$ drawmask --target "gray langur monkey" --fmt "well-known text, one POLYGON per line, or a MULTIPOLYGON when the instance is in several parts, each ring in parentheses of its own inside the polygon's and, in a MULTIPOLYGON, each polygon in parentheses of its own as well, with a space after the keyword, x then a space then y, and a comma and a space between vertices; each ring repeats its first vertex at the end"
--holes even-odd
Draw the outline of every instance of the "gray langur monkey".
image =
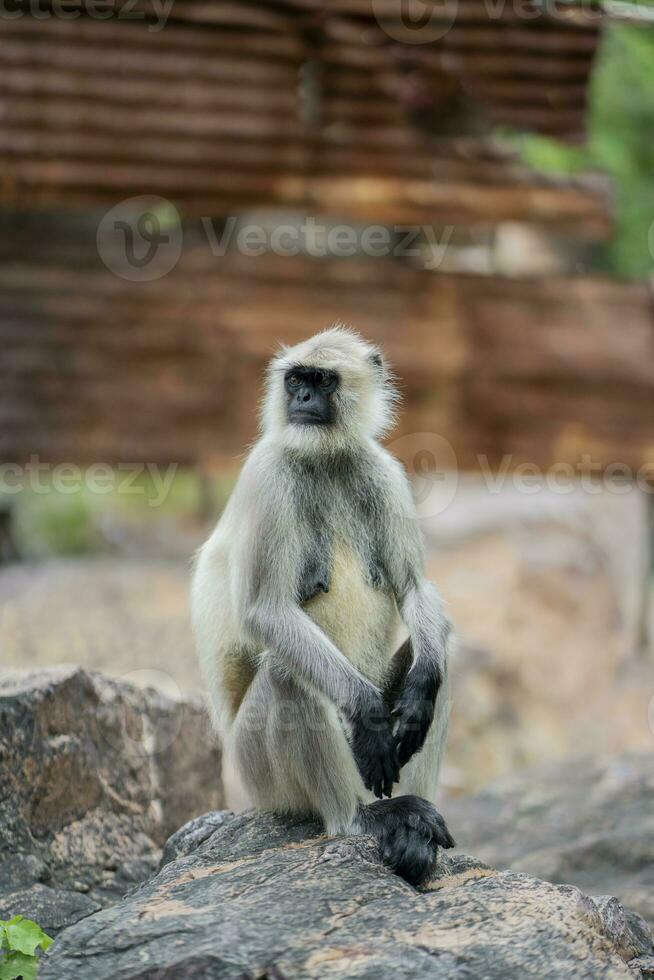
POLYGON ((247 458, 226 509, 198 557, 192 587, 192 621, 213 721, 222 737, 226 762, 236 769, 252 802, 263 809, 318 816, 329 834, 364 833, 377 837, 383 861, 414 885, 425 881, 436 864, 438 848, 455 844, 433 803, 448 717, 447 646, 449 627, 438 593, 424 577, 423 544, 408 480, 400 463, 378 442, 392 424, 397 396, 380 351, 349 329, 337 325, 277 355, 270 364, 262 415, 262 434, 247 458), (403 620, 408 637, 396 651, 403 620))

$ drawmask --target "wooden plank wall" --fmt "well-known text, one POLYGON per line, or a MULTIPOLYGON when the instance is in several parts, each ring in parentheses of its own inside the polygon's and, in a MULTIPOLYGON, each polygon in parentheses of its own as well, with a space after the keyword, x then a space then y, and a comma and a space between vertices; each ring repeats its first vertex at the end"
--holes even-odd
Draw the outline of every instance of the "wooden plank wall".
MULTIPOLYGON (((391 259, 326 259, 228 256, 213 258, 205 242, 188 240, 177 268, 153 283, 131 283, 111 273, 98 261, 93 242, 78 235, 58 240, 51 228, 27 257, 2 256, 0 280, 0 459, 24 459, 34 452, 51 460, 193 462, 237 456, 256 433, 256 407, 264 364, 278 342, 294 342, 337 320, 345 320, 385 346, 402 382, 406 402, 400 432, 439 432, 452 442, 461 466, 476 467, 481 452, 496 466, 504 453, 543 464, 576 457, 587 448, 603 463, 621 460, 635 467, 654 455, 654 325, 649 288, 644 284, 612 282, 596 278, 518 279, 428 272, 391 259)), ((22 254, 18 232, 11 250, 22 254)), ((33 230, 25 232, 28 243, 36 241, 33 230)))
POLYGON ((152 5, 140 0, 145 20, 39 17, 4 18, 0 28, 0 114, 0 205, 26 207, 107 205, 130 195, 157 193, 169 198, 188 215, 234 213, 249 206, 274 205, 311 208, 379 221, 485 222, 530 217, 545 224, 559 223, 571 234, 603 238, 609 230, 606 186, 597 181, 558 182, 537 176, 488 136, 495 125, 508 125, 576 140, 582 136, 587 84, 601 30, 601 20, 573 9, 554 15, 538 10, 521 19, 514 4, 461 0, 435 4, 436 39, 422 45, 397 41, 399 4, 368 0, 288 0, 276 4, 265 0, 176 0, 163 30, 153 30, 152 5))

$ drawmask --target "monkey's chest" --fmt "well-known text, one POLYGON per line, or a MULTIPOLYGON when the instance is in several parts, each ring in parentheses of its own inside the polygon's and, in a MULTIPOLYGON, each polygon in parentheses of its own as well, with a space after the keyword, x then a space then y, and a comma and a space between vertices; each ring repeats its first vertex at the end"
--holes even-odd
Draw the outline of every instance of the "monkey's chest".
POLYGON ((362 558, 344 542, 336 541, 331 550, 327 582, 322 582, 325 576, 321 575, 317 580, 328 587, 328 592, 321 591, 303 604, 305 611, 325 632, 344 655, 363 673, 376 683, 382 683, 385 666, 395 650, 399 624, 399 617, 394 597, 387 587, 373 584, 370 572, 362 558))

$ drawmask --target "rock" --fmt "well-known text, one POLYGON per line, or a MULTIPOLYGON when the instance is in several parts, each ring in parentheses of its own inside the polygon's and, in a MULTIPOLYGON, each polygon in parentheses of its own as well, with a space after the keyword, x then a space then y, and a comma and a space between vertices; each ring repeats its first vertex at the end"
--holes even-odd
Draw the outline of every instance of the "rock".
POLYGON ((650 755, 631 754, 610 760, 578 760, 529 770, 494 784, 487 791, 450 802, 444 807, 447 819, 459 845, 471 849, 493 865, 530 873, 554 882, 571 882, 590 894, 612 893, 654 925, 654 756, 650 755))
POLYGON ((472 857, 442 855, 438 873, 425 889, 418 892, 379 863, 376 845, 370 837, 325 838, 317 824, 251 812, 240 815, 209 814, 181 831, 168 854, 183 853, 117 905, 90 916, 61 934, 43 961, 40 980, 235 980, 343 977, 348 978, 420 978, 508 980, 536 977, 551 980, 614 980, 644 976, 652 952, 651 935, 612 899, 596 903, 572 886, 556 886, 521 873, 494 870, 472 857))
POLYGON ((508 471, 483 478, 460 474, 455 499, 443 510, 427 493, 447 493, 448 478, 421 481, 429 574, 442 592, 460 641, 452 662, 452 722, 440 785, 454 792, 479 792, 492 780, 569 755, 611 756, 629 751, 652 751, 652 735, 647 722, 648 706, 654 687, 654 656, 642 656, 650 536, 647 493, 633 485, 625 495, 597 485, 591 492, 572 480, 566 493, 555 491, 549 473, 535 492, 520 492, 521 480, 508 471))
POLYGON ((164 847, 160 865, 160 869, 175 860, 191 853, 229 819, 235 815, 231 811, 226 810, 203 814, 187 823, 169 838, 164 847))
POLYGON ((635 977, 639 978, 639 980, 646 980, 649 978, 654 977, 654 956, 637 957, 629 963, 635 977))
POLYGON ((4 675, 0 682, 0 919, 19 913, 36 920, 50 935, 117 900, 156 869, 166 837, 183 822, 208 808, 223 805, 219 750, 212 739, 201 704, 188 700, 175 702, 154 691, 137 689, 73 667, 4 675))

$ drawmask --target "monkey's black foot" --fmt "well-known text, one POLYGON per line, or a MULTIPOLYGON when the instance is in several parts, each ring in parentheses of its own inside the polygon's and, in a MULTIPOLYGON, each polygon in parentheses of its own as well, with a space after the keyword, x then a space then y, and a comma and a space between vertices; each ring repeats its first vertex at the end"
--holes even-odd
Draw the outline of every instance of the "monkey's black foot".
POLYGON ((434 871, 437 863, 438 847, 449 848, 455 844, 443 818, 433 805, 416 795, 406 795, 394 799, 384 800, 363 807, 362 820, 363 827, 378 838, 382 861, 412 885, 416 886, 425 882, 434 871))

